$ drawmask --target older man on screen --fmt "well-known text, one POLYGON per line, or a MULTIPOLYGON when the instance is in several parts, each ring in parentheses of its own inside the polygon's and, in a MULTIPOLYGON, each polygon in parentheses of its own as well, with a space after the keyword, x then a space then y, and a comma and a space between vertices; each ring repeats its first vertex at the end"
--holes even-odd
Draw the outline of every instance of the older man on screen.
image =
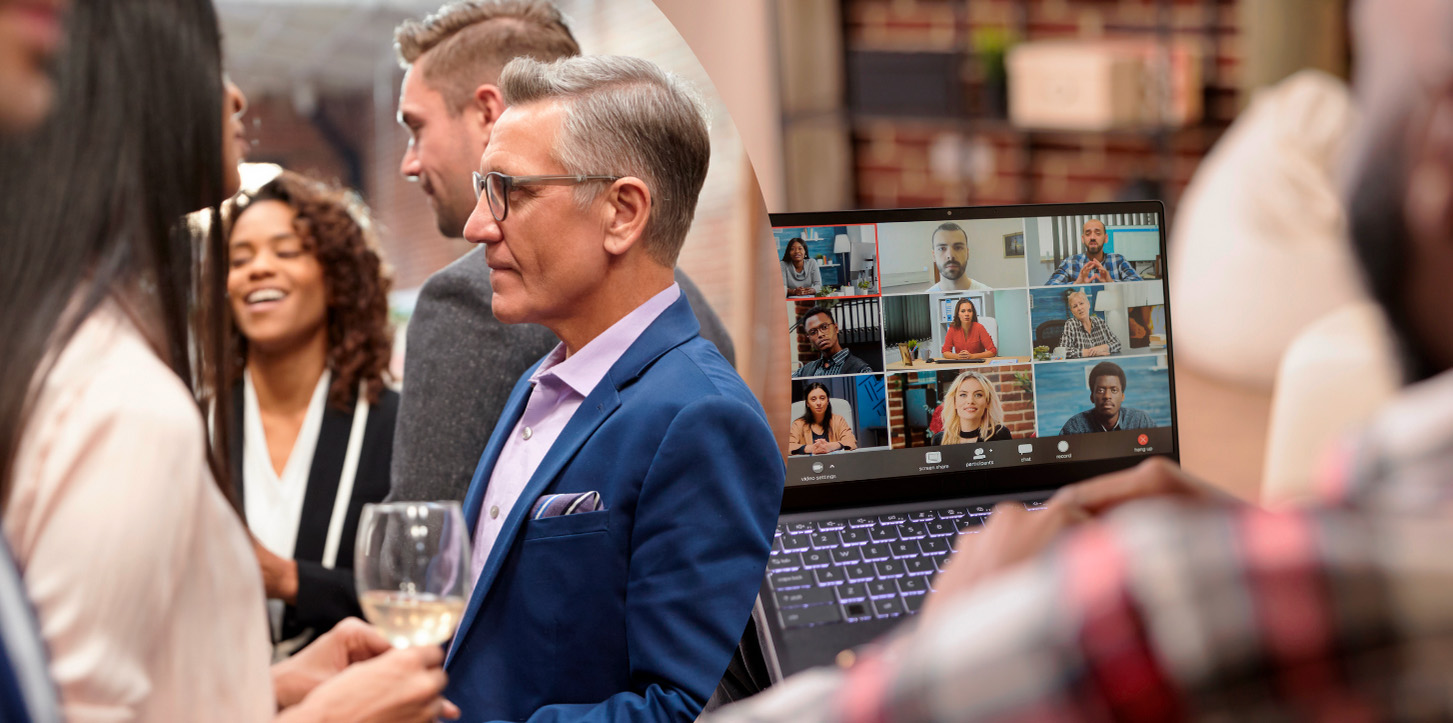
POLYGON ((518 381, 484 452, 464 503, 473 533, 475 587, 446 664, 451 683, 445 694, 462 708, 465 720, 600 721, 689 721, 702 710, 742 633, 765 567, 786 472, 760 404, 712 343, 705 341, 672 273, 706 175, 709 144, 702 108, 684 84, 647 61, 617 57, 579 57, 546 64, 523 58, 508 64, 499 80, 505 104, 474 179, 479 200, 463 231, 467 239, 485 247, 495 315, 505 323, 539 323, 562 341, 518 381))

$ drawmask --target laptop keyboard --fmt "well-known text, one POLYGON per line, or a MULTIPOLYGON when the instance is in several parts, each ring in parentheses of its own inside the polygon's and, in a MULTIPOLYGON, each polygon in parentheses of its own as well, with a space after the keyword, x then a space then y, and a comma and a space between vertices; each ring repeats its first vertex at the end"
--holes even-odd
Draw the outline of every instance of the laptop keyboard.
MULTIPOLYGON (((986 506, 972 506, 784 524, 778 526, 766 574, 784 629, 839 623, 849 623, 914 614, 921 609, 925 595, 933 590, 933 579, 961 543, 959 534, 981 532, 993 508, 986 506)), ((1045 500, 1036 499, 1023 502, 1028 510, 1044 509, 1045 500)))

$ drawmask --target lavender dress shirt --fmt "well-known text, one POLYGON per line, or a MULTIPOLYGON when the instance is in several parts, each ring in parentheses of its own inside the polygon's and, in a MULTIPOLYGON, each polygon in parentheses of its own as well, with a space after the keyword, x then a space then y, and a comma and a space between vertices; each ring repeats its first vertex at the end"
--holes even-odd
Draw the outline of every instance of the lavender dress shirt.
POLYGON ((487 486, 475 529, 470 574, 471 587, 478 577, 510 511, 532 475, 580 405, 610 369, 640 336, 681 295, 680 286, 674 283, 621 319, 567 359, 563 343, 556 346, 529 379, 533 388, 523 413, 502 449, 487 486))

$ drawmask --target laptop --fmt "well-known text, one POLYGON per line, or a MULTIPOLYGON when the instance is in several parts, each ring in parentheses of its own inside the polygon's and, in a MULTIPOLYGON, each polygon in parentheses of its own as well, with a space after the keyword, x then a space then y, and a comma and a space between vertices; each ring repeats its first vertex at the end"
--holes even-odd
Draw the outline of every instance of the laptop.
POLYGON ((1060 486, 1126 468, 1155 455, 1178 459, 1169 299, 1165 274, 1165 211, 1160 201, 849 211, 770 215, 776 254, 782 263, 785 291, 783 326, 789 334, 792 417, 788 432, 787 479, 776 538, 754 614, 772 680, 836 660, 841 653, 872 641, 918 613, 944 563, 984 527, 995 505, 1005 501, 1039 511, 1060 486))

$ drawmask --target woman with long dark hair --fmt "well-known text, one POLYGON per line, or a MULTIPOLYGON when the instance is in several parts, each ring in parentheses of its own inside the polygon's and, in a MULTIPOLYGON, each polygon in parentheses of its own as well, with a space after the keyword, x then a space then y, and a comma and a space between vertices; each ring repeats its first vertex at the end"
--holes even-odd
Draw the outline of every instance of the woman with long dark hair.
POLYGON ((845 418, 832 412, 830 395, 826 386, 819 381, 807 384, 804 395, 804 414, 793 421, 789 434, 789 450, 791 455, 813 455, 853 449, 857 448, 857 441, 849 423, 845 418))
POLYGON ((367 209, 342 190, 286 170, 254 192, 237 195, 226 207, 228 260, 227 293, 231 311, 230 356, 233 421, 232 471, 261 567, 278 652, 289 654, 346 617, 361 615, 355 589, 352 546, 363 504, 381 501, 388 494, 393 435, 400 395, 385 386, 392 347, 387 294, 390 282, 376 250, 367 209), (357 447, 358 463, 347 465, 348 449, 357 447))
MULTIPOLYGON (((4 531, 22 569, 52 659, 50 668, 67 720, 426 720, 443 708, 439 649, 387 650, 386 640, 359 622, 340 626, 300 655, 270 670, 261 581, 244 529, 229 498, 225 469, 210 452, 199 398, 221 388, 223 261, 216 207, 238 184, 236 163, 242 152, 241 95, 222 80, 217 16, 209 0, 80 0, 69 19, 70 39, 57 67, 57 114, 36 136, 0 148, 0 325, 0 486, 4 531), (210 209, 208 244, 196 250, 183 216, 196 208, 210 209), (192 272, 200 256, 210 267, 201 284, 192 272)), ((219 447, 229 439, 225 396, 217 399, 219 447)))

